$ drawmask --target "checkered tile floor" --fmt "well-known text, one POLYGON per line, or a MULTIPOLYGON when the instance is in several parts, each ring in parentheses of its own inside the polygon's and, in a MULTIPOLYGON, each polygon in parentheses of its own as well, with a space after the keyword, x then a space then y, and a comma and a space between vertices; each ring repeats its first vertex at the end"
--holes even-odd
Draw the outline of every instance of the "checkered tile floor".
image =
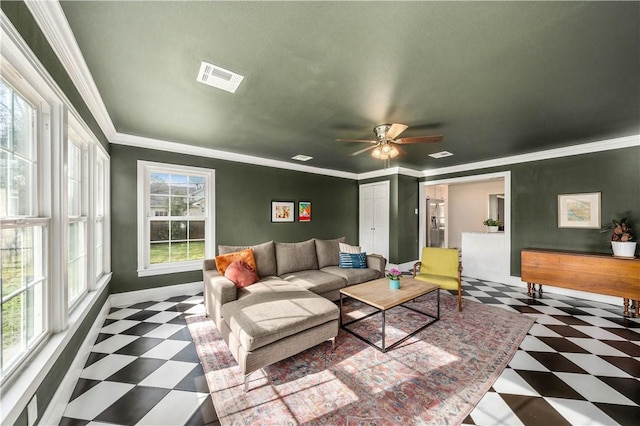
MULTIPOLYGON (((640 424, 640 318, 623 318, 622 307, 577 299, 545 292, 541 298, 528 298, 524 289, 466 278, 463 287, 465 298, 535 317, 536 321, 506 369, 463 423, 470 425, 636 425, 640 424)), ((111 310, 64 413, 61 425, 134 424, 161 425, 215 425, 219 424, 185 320, 186 315, 203 313, 202 295, 195 295, 137 304, 111 310)))

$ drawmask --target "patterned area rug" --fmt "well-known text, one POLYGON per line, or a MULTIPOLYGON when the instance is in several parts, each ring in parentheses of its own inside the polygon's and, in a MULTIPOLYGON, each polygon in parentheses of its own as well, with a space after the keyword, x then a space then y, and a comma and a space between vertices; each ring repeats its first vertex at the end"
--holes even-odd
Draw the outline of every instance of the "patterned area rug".
MULTIPOLYGON (((302 424, 333 425, 460 424, 489 389, 513 356, 534 320, 527 316, 465 300, 462 313, 458 313, 455 296, 441 292, 441 319, 388 352, 382 353, 341 329, 333 352, 329 342, 318 345, 295 356, 264 368, 249 377, 249 392, 244 392, 243 375, 212 321, 202 315, 187 319, 207 380, 218 416, 222 425, 277 424, 302 424)), ((408 309, 397 307, 387 312, 387 346, 399 339, 403 334, 424 324, 425 317, 408 309)), ((350 326, 373 341, 379 341, 381 315, 375 315, 350 326)), ((346 299, 344 309, 344 320, 364 316, 371 308, 351 299, 346 299)), ((434 297, 426 296, 413 304, 421 311, 436 312, 434 297)))

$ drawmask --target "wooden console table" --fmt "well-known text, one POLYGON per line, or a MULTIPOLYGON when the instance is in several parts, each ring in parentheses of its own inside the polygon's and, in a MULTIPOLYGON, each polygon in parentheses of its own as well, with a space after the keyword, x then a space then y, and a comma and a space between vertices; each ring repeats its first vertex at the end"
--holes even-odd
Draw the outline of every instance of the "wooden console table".
POLYGON ((633 301, 633 308, 636 317, 640 316, 640 258, 620 258, 605 254, 537 249, 523 249, 521 253, 521 279, 527 283, 527 292, 530 297, 535 290, 535 283, 539 284, 539 293, 542 293, 542 284, 612 296, 622 297, 624 301, 624 315, 629 315, 629 300, 633 301))

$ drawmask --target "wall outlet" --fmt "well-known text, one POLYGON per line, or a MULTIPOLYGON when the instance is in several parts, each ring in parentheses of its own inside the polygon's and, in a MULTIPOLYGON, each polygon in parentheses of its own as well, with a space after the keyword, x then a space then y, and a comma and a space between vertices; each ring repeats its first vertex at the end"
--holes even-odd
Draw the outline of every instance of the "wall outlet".
POLYGON ((419 214, 419 210, 417 207, 415 210, 415 214, 418 215, 419 214))
POLYGON ((34 395, 33 397, 28 404, 27 409, 27 414, 28 426, 32 426, 35 424, 38 417, 37 402, 37 395, 34 395))

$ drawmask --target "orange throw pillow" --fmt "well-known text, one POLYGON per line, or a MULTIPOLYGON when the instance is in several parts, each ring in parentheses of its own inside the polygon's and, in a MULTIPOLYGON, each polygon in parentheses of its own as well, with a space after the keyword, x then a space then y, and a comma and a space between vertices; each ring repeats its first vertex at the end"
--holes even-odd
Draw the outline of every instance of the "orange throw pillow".
POLYGON ((239 288, 243 288, 253 284, 258 281, 258 277, 254 269, 247 263, 243 261, 239 260, 231 263, 227 268, 225 272, 224 276, 230 280, 239 288))
POLYGON ((215 257, 216 265, 218 271, 221 275, 225 275, 225 271, 231 263, 238 260, 243 261, 253 268, 254 272, 256 270, 256 266, 254 258, 253 251, 251 248, 247 248, 247 249, 235 252, 217 256, 215 257))

